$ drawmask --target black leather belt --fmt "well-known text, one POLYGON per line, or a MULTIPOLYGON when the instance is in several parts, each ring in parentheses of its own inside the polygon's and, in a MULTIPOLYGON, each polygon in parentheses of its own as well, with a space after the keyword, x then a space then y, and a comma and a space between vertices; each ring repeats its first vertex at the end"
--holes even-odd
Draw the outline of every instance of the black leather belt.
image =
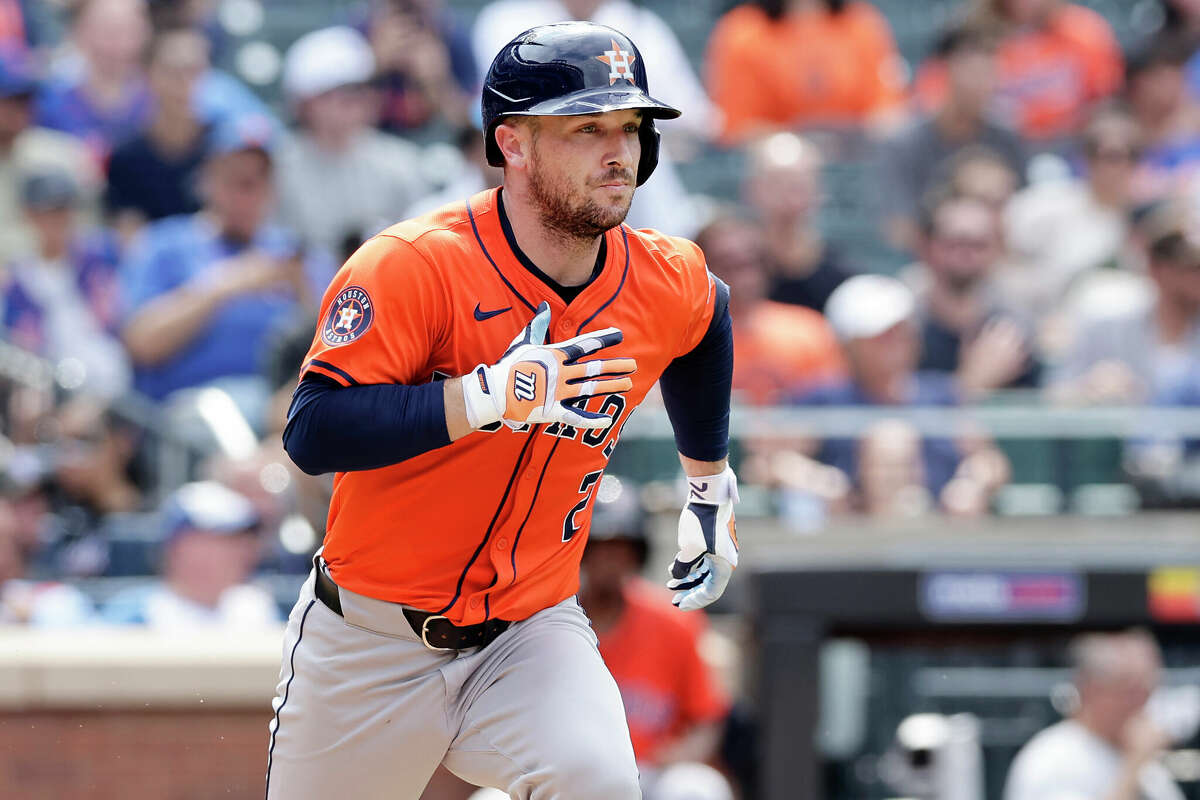
MULTIPOLYGON (((511 625, 511 621, 495 619, 468 626, 456 626, 444 616, 405 607, 402 612, 414 631, 428 648, 435 650, 459 650, 477 647, 485 647, 493 641, 511 625)), ((339 616, 343 615, 337 586, 318 565, 316 571, 315 596, 327 607, 339 616)))

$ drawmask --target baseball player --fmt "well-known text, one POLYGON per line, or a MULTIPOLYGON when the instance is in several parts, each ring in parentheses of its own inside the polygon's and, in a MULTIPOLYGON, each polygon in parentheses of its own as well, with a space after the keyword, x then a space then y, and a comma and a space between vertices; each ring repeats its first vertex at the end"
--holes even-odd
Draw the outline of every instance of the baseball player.
POLYGON ((504 169, 503 186, 392 227, 368 241, 350 258, 330 285, 283 436, 290 456, 308 473, 336 472, 325 540, 289 620, 269 742, 267 798, 416 799, 439 762, 467 781, 527 799, 618 800, 640 797, 637 771, 619 691, 601 659, 588 621, 575 599, 594 493, 628 415, 659 379, 690 489, 669 584, 680 609, 700 608, 720 597, 738 560, 733 514, 737 483, 726 463, 732 344, 726 287, 707 272, 700 250, 688 241, 621 225, 635 190, 654 170, 659 142, 653 122, 680 114, 650 96, 640 53, 625 34, 586 22, 532 28, 501 49, 487 75, 482 108, 488 160, 504 169))

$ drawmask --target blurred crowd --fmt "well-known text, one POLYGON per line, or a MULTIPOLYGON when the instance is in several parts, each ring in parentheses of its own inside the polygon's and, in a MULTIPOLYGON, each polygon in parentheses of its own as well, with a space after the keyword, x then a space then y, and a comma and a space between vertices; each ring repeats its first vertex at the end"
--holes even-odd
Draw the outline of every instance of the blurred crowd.
MULTIPOLYGON (((744 483, 764 489, 768 510, 803 528, 819 527, 832 515, 988 514, 1014 479, 1008 451, 977 425, 951 423, 954 409, 1009 402, 1046 406, 1200 406, 1200 6, 1186 0, 1162 0, 1120 44, 1104 16, 1065 0, 963 0, 929 33, 926 55, 903 59, 885 14, 866 0, 778 0, 715 5, 703 53, 691 53, 653 4, 615 0, 505 0, 461 6, 439 0, 369 0, 340 7, 328 24, 290 38, 272 78, 230 54, 250 6, 191 0, 0 2, 0 328, 4 382, 0 550, 8 577, 31 581, 130 576, 169 570, 181 485, 223 486, 250 503, 259 537, 246 573, 301 571, 321 535, 330 482, 292 470, 278 442, 323 289, 341 261, 364 240, 390 223, 499 184, 500 172, 486 166, 477 124, 479 88, 494 50, 526 26, 576 17, 628 31, 640 45, 656 95, 686 112, 662 127, 666 146, 659 172, 637 195, 629 222, 696 239, 731 292, 736 332, 735 400, 739 405, 877 412, 853 435, 747 435, 734 452, 744 483), (859 188, 885 259, 873 260, 837 230, 826 179, 848 150, 869 153, 870 172, 859 188), (692 190, 696 174, 737 163, 724 191, 692 190), (913 424, 909 408, 945 410, 939 434, 913 424)), ((1146 507, 1193 505, 1200 497, 1200 442, 1147 423, 1145 437, 1121 443, 1120 468, 1146 507)), ((37 618, 31 598, 62 596, 25 592, 0 604, 0 618, 37 618)))
MULTIPOLYGON (((712 15, 703 53, 687 48, 660 12, 668 3, 615 0, 360 0, 288 42, 278 61, 237 57, 230 43, 288 6, 194 0, 0 0, 0 623, 273 624, 292 595, 272 596, 252 576, 303 573, 321 537, 332 476, 313 478, 293 469, 278 440, 325 285, 349 252, 386 225, 499 184, 501 172, 487 166, 478 127, 480 84, 495 51, 533 24, 585 18, 623 30, 640 45, 654 94, 685 113, 661 125, 665 149, 655 178, 639 190, 628 222, 697 240, 713 272, 732 287, 736 404, 863 411, 970 408, 1018 400, 1027 406, 1200 407, 1200 2, 1167 0, 1140 3, 1140 25, 1120 41, 1103 15, 1067 0, 964 0, 933 27, 921 59, 903 59, 887 16, 868 0, 775 0, 695 4, 712 15), (870 171, 858 188, 883 260, 841 235, 826 180, 849 149, 867 153, 870 171), (733 162, 733 180, 696 182, 733 162)), ((885 412, 853 436, 747 435, 734 451, 743 484, 763 488, 770 511, 805 529, 834 515, 989 514, 1014 475, 1008 454, 981 426, 946 424, 938 434, 885 412)), ((1145 437, 1121 443, 1120 468, 1146 508, 1200 504, 1200 441, 1148 423, 1145 437)), ((641 595, 622 586, 641 566, 645 551, 607 544, 611 567, 591 555, 593 602, 613 628, 641 595)), ((711 721, 728 710, 723 692, 691 690, 686 735, 645 744, 705 761, 718 745, 711 721)))

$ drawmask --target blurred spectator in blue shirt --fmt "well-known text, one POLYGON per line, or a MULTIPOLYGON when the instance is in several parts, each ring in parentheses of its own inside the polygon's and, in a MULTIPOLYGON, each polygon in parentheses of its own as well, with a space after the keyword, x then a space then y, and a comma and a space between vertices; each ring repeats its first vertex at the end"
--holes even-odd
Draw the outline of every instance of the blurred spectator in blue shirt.
POLYGON ((25 255, 33 246, 32 232, 25 220, 19 200, 21 180, 30 172, 49 168, 66 171, 74 177, 81 191, 83 209, 91 209, 101 181, 100 171, 83 144, 73 136, 33 125, 33 99, 39 82, 31 57, 26 51, 0 48, 0 264, 18 255, 25 255))
POLYGON ((105 206, 124 238, 132 235, 142 223, 170 216, 199 211, 198 176, 207 148, 207 128, 193 111, 192 99, 197 82, 208 66, 207 42, 199 32, 187 27, 158 32, 147 51, 147 75, 155 106, 152 118, 144 130, 115 149, 109 162, 105 206))
MULTIPOLYGON (((992 492, 1007 479, 1007 461, 993 446, 980 437, 920 437, 908 424, 898 420, 883 420, 857 441, 840 438, 824 439, 815 455, 818 461, 842 471, 853 488, 849 506, 870 513, 912 513, 935 507, 963 515, 986 512, 992 492)), ((852 277, 834 291, 825 309, 829 321, 845 350, 852 377, 847 382, 817 389, 799 399, 802 404, 837 406, 956 406, 960 401, 951 376, 917 372, 920 344, 914 293, 897 280, 876 274, 852 277)))
POLYGON ((377 66, 375 82, 382 94, 380 125, 385 131, 408 136, 417 135, 441 123, 454 129, 476 122, 478 87, 477 71, 468 31, 439 0, 373 0, 367 30, 377 66))
POLYGON ((151 99, 142 71, 141 55, 151 33, 145 0, 83 0, 73 11, 69 40, 77 51, 78 61, 63 68, 61 74, 48 80, 41 88, 36 101, 36 117, 39 124, 77 136, 86 143, 99 163, 103 162, 117 144, 134 135, 144 124, 150 113, 151 99))
POLYGON ((1150 41, 1144 48, 1130 57, 1127 68, 1125 96, 1131 113, 1141 129, 1143 149, 1135 182, 1135 199, 1142 202, 1152 201, 1171 193, 1200 193, 1200 101, 1188 91, 1185 72, 1186 63, 1194 48, 1191 42, 1177 35, 1164 34, 1150 41))
POLYGON ((195 214, 167 218, 147 226, 132 247, 121 273, 123 303, 126 313, 121 333, 135 365, 135 388, 159 400, 179 389, 198 386, 227 376, 259 376, 264 346, 273 330, 316 303, 333 272, 332 264, 318 253, 303 250, 292 235, 268 223, 273 201, 270 122, 259 118, 246 118, 214 130, 210 155, 203 168, 200 186, 205 208, 195 214))
POLYGON ((164 532, 161 578, 153 584, 129 589, 114 596, 101 611, 107 621, 119 624, 140 624, 162 630, 184 631, 202 627, 253 629, 271 626, 281 621, 278 608, 268 592, 247 582, 259 561, 258 516, 252 504, 244 497, 214 481, 185 484, 170 496, 162 508, 164 532))
POLYGON ((115 238, 106 231, 81 232, 76 225, 76 208, 79 196, 75 181, 62 170, 47 170, 30 175, 22 184, 21 202, 30 228, 34 231, 35 245, 32 253, 11 263, 0 285, 3 332, 8 340, 69 370, 76 385, 97 396, 112 398, 129 389, 130 365, 116 334, 118 304, 117 267, 119 259, 115 238))
POLYGON ((379 131, 372 126, 373 96, 367 86, 374 69, 374 57, 365 37, 351 27, 337 26, 308 33, 289 48, 284 63, 283 86, 301 127, 278 148, 276 172, 280 220, 292 230, 303 231, 307 243, 345 259, 365 240, 401 218, 405 210, 431 188, 422 171, 424 161, 420 148, 396 136, 379 131))

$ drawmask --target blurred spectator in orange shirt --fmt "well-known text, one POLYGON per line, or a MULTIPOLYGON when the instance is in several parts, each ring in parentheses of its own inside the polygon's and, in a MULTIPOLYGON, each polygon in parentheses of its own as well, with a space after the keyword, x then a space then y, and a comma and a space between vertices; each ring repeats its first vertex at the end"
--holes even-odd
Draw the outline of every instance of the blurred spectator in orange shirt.
POLYGON ((885 17, 870 4, 855 0, 762 0, 736 7, 719 19, 710 38, 707 53, 707 80, 711 96, 725 115, 724 139, 729 142, 742 140, 751 135, 783 127, 861 125, 897 117, 904 100, 903 67, 885 17))
POLYGON ((731 309, 735 332, 733 391, 741 401, 757 405, 771 405, 821 384, 838 380, 845 374, 838 342, 821 314, 809 308, 775 302, 766 298, 767 278, 762 257, 761 232, 751 223, 729 216, 715 218, 699 232, 695 240, 705 254, 710 269, 729 284, 731 309))
POLYGON ((649 554, 644 515, 634 483, 606 474, 597 488, 587 547, 582 560, 580 600, 596 632, 600 652, 621 691, 634 750, 648 797, 652 798, 656 770, 681 762, 706 762, 715 758, 729 702, 700 653, 700 641, 706 630, 704 614, 683 614, 671 606, 669 595, 639 576, 649 554))
MULTIPOLYGON (((971 16, 977 24, 994 25, 1002 37, 998 50, 999 82, 994 110, 1000 118, 1009 120, 1028 138, 1046 141, 1068 137, 1079 128, 1093 104, 1119 89, 1122 77, 1122 55, 1107 20, 1088 8, 1058 0, 978 0, 971 16)), ((922 67, 915 82, 916 95, 926 108, 937 108, 949 90, 946 62, 936 58, 922 67)))
POLYGON ((761 225, 769 280, 768 297, 774 301, 803 306, 822 312, 829 295, 851 274, 838 253, 826 242, 817 226, 817 214, 822 198, 821 175, 823 160, 819 151, 810 141, 792 133, 780 132, 758 141, 749 148, 749 166, 742 193, 761 225))

